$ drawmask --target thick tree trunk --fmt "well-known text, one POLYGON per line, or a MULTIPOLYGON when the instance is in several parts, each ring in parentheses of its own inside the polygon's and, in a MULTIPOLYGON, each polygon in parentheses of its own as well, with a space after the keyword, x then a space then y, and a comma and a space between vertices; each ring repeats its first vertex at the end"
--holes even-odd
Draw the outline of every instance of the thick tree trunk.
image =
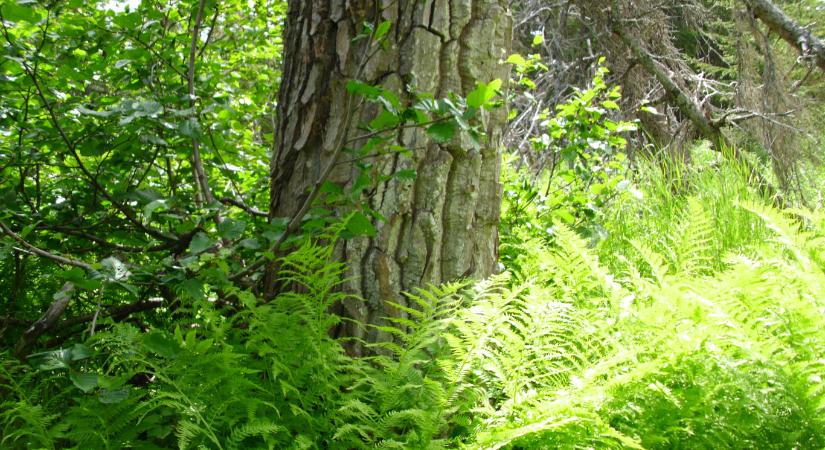
POLYGON ((806 58, 810 58, 821 70, 825 71, 825 41, 812 34, 808 28, 799 25, 769 0, 743 0, 756 17, 766 24, 768 28, 794 47, 806 58))
MULTIPOLYGON (((512 26, 506 0, 418 0, 378 1, 309 0, 290 2, 286 28, 286 56, 278 107, 277 146, 271 165, 271 217, 294 217, 301 209, 313 185, 323 178, 330 160, 338 161, 329 174, 330 181, 351 185, 357 171, 339 151, 343 143, 358 135, 357 126, 376 113, 369 107, 357 109, 344 87, 349 79, 380 84, 409 102, 413 90, 443 97, 453 92, 464 96, 478 83, 508 76, 501 62, 507 56, 512 26), (368 39, 353 40, 367 22, 377 23, 387 20, 393 23, 386 46, 366 61, 368 39)), ((395 154, 369 159, 380 176, 404 169, 415 169, 418 175, 414 181, 389 180, 375 183, 364 200, 387 220, 376 223, 376 236, 345 241, 339 248, 339 255, 349 266, 345 290, 366 299, 342 305, 343 314, 364 323, 381 323, 381 317, 404 314, 384 302, 406 303, 402 293, 432 283, 439 283, 463 277, 485 277, 495 271, 500 200, 500 154, 498 145, 506 114, 503 109, 484 114, 487 140, 479 152, 462 139, 440 145, 428 139, 423 129, 406 129, 397 134, 395 143, 413 151, 413 158, 395 154)), ((343 334, 375 341, 379 332, 346 325, 343 334)))

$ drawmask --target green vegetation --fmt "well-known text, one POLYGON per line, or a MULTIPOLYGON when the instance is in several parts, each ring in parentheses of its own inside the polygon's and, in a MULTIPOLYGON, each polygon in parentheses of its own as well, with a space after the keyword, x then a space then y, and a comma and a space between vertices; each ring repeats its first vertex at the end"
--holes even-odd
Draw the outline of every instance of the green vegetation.
POLYGON ((303 287, 262 305, 252 296, 241 297, 248 309, 228 320, 203 307, 197 320, 185 328, 141 330, 130 324, 116 325, 79 345, 31 359, 41 370, 3 361, 3 445, 8 447, 155 448, 204 446, 214 448, 367 448, 377 445, 393 448, 638 448, 819 448, 825 444, 825 393, 821 377, 825 335, 819 320, 825 296, 825 215, 808 211, 781 212, 758 200, 735 165, 681 170, 678 194, 662 184, 661 168, 645 168, 637 182, 640 195, 624 198, 604 213, 602 225, 609 237, 590 245, 566 225, 557 225, 550 236, 533 227, 522 226, 517 270, 472 286, 457 284, 411 294, 419 308, 389 330, 399 341, 378 343, 381 356, 353 359, 326 332, 338 318, 326 311, 341 296, 334 291, 342 266, 329 263, 331 246, 308 243, 282 260, 284 277, 303 287))
MULTIPOLYGON (((780 158, 743 135, 713 143, 696 135, 678 151, 651 140, 644 118, 662 115, 646 100, 629 112, 608 58, 592 58, 592 79, 550 103, 539 90, 551 70, 539 54, 509 56, 512 92, 503 80, 476 80, 462 92, 434 94, 352 77, 339 88, 354 135, 329 151, 329 160, 296 164, 320 172, 292 217, 275 217, 269 195, 279 181, 278 84, 289 82, 283 29, 288 5, 280 1, 139 2, 138 10, 114 11, 110 3, 68 1, 63 4, 0 0, 4 60, 0 61, 0 385, 0 449, 370 449, 823 449, 825 438, 825 211, 807 206, 821 204, 822 168, 816 158, 780 158), (382 238, 411 239, 437 228, 455 233, 438 238, 461 240, 460 227, 420 209, 406 212, 434 228, 392 228, 405 217, 385 214, 386 204, 440 192, 433 165, 448 167, 442 208, 465 208, 484 188, 451 181, 463 161, 481 168, 509 101, 511 127, 532 110, 528 132, 504 156, 500 176, 504 194, 475 208, 501 210, 495 251, 499 272, 479 280, 474 272, 428 284, 429 248, 417 289, 393 293, 390 283, 409 254, 385 258, 382 238), (374 307, 358 293, 379 291, 387 317, 367 322, 351 312, 374 307), (772 196, 764 183, 776 182, 784 198, 772 196), (804 172, 804 183, 782 177, 804 172)), ((398 44, 394 22, 369 16, 345 43, 365 52, 364 65, 387 63, 369 59, 398 44)), ((692 64, 705 64, 699 39, 686 22, 676 30, 692 64)), ((806 153, 816 154, 819 136, 805 136, 806 153)), ((714 24, 727 33, 719 45, 734 46, 729 25, 714 24)), ((546 45, 539 34, 530 37, 531 48, 546 45)), ((806 111, 804 117, 819 117, 821 105, 806 111)), ((312 103, 306 89, 295 102, 312 103)))

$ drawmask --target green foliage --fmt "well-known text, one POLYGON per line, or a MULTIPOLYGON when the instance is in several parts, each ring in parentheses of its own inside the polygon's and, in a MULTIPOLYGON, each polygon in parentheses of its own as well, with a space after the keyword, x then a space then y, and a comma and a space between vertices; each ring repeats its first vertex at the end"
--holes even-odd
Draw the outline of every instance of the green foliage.
MULTIPOLYGON (((820 324, 825 296, 825 214, 816 210, 774 210, 749 186, 749 171, 694 148, 694 165, 638 160, 630 177, 623 134, 636 126, 613 118, 620 92, 606 84, 607 69, 598 68, 591 86, 543 118, 542 135, 531 144, 546 166, 538 182, 524 171, 506 168, 501 260, 508 271, 488 280, 432 286, 407 294, 409 306, 394 303, 384 325, 354 324, 377 329, 384 340, 361 344, 373 353, 355 358, 345 351, 352 343, 331 333, 342 321, 334 307, 361 302, 340 288, 346 266, 336 261, 340 239, 375 236, 378 214, 364 206, 363 195, 375 181, 415 178, 415 169, 383 174, 367 161, 381 152, 409 153, 392 139, 400 129, 417 128, 437 142, 451 142, 462 133, 478 144, 484 111, 498 106, 499 80, 479 84, 464 98, 454 95, 439 99, 419 92, 410 106, 382 87, 351 79, 346 89, 376 110, 375 118, 360 125, 362 146, 341 149, 355 160, 354 181, 344 186, 328 182, 319 187, 319 200, 290 236, 290 218, 267 219, 206 201, 189 174, 196 168, 191 150, 199 145, 217 196, 244 210, 264 205, 268 186, 267 151, 270 143, 284 1, 203 2, 210 24, 195 34, 192 23, 201 2, 141 2, 135 11, 114 11, 105 3, 7 1, 0 3, 5 46, 0 71, 4 94, 0 102, 0 220, 14 225, 0 245, 0 274, 27 274, 0 280, 13 294, 0 300, 5 345, 53 303, 70 295, 56 287, 69 281, 79 290, 69 315, 93 320, 57 323, 53 334, 61 347, 28 355, 25 365, 5 349, 0 354, 0 448, 436 449, 655 448, 822 448, 825 444, 825 335, 820 324), (79 257, 58 272, 19 246, 22 239, 58 258, 79 257), (252 265, 271 266, 278 292, 269 298, 258 291, 260 272, 244 273, 252 265), (154 311, 129 317, 99 314, 102 307, 147 306, 154 311), (197 68, 193 96, 185 72, 197 68), (193 41, 196 59, 186 59, 193 41)), ((546 69, 535 56, 510 56, 522 88, 532 89, 531 76, 546 69)), ((359 37, 385 47, 392 22, 366 23, 359 37)))
POLYGON ((130 324, 117 325, 54 357, 63 363, 24 367, 5 357, 0 374, 2 441, 7 448, 197 448, 519 448, 821 448, 825 443, 825 391, 821 377, 825 340, 819 321, 825 296, 825 219, 821 212, 775 210, 754 196, 723 196, 706 190, 737 183, 725 165, 690 174, 680 194, 656 192, 660 177, 652 168, 637 180, 648 208, 673 214, 625 223, 628 216, 639 218, 637 199, 617 203, 603 225, 611 236, 594 244, 564 224, 558 225, 551 243, 533 237, 522 246, 516 276, 505 274, 473 285, 457 284, 417 291, 380 330, 388 339, 372 345, 376 355, 353 359, 328 332, 341 318, 329 313, 331 304, 357 300, 336 289, 344 266, 330 261, 334 245, 305 244, 280 261, 282 282, 293 287, 266 303, 245 290, 234 292, 246 308, 230 317, 213 314, 218 306, 204 300, 190 325, 141 330, 130 324), (748 227, 748 236, 728 232, 736 227, 748 227))
MULTIPOLYGON (((215 242, 223 243, 223 273, 239 271, 238 257, 251 258, 272 227, 263 220, 205 200, 193 180, 193 147, 199 145, 204 169, 216 198, 238 199, 252 208, 265 206, 268 193, 268 154, 272 140, 271 117, 280 76, 281 30, 286 2, 275 0, 206 2, 193 60, 189 54, 199 1, 144 1, 140 2, 92 1, 45 2, 6 0, 1 1, 3 51, 0 60, 0 219, 12 229, 25 230, 24 238, 35 247, 57 255, 72 256, 93 266, 92 271, 76 267, 64 272, 55 271, 53 263, 12 248, 15 243, 5 235, 0 243, 0 288, 9 295, 0 296, 0 310, 25 322, 33 323, 52 301, 51 295, 67 280, 80 288, 66 315, 77 316, 149 298, 169 297, 170 290, 202 295, 213 280, 193 280, 192 271, 214 256, 215 242), (114 279, 106 262, 129 266, 130 275, 114 279), (188 68, 193 67, 193 96, 190 92, 188 68)), ((17 324, 3 337, 3 345, 13 345, 12 337, 23 332, 17 324)))
MULTIPOLYGON (((533 237, 550 243, 553 239, 558 224, 572 226, 584 234, 597 238, 602 234, 603 211, 618 199, 636 193, 625 175, 628 169, 627 158, 624 151, 628 141, 622 136, 637 129, 634 123, 611 119, 611 111, 618 109, 617 102, 621 97, 618 87, 609 88, 605 81, 608 70, 600 64, 588 89, 578 90, 566 103, 557 106, 556 116, 550 117, 546 109, 541 116, 543 131, 537 138, 532 139, 533 150, 537 153, 540 164, 536 175, 526 168, 516 170, 509 164, 505 165, 504 180, 506 185, 502 216, 503 234, 501 258, 504 265, 511 268, 514 260, 526 238, 533 237)), ((520 73, 529 73, 533 66, 519 57, 511 57, 510 63, 515 65, 520 73)))

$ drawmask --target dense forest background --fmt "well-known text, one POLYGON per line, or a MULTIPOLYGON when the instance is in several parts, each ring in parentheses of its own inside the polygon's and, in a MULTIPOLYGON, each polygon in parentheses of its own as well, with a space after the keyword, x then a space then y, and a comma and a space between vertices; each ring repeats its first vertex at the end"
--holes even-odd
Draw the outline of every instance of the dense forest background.
POLYGON ((825 180, 825 3, 821 0, 421 0, 282 1, 278 0, 0 0, 0 448, 398 448, 539 449, 552 448, 823 448, 825 444, 825 214, 822 209, 825 180))

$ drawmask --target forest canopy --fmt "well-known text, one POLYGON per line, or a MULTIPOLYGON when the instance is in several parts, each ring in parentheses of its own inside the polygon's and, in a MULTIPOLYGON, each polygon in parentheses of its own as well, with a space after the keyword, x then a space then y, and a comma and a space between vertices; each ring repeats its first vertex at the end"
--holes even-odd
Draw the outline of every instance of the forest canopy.
POLYGON ((0 448, 274 448, 534 449, 556 448, 823 448, 825 444, 825 333, 820 325, 825 311, 825 168, 825 4, 820 0, 394 0, 0 0, 0 448))

